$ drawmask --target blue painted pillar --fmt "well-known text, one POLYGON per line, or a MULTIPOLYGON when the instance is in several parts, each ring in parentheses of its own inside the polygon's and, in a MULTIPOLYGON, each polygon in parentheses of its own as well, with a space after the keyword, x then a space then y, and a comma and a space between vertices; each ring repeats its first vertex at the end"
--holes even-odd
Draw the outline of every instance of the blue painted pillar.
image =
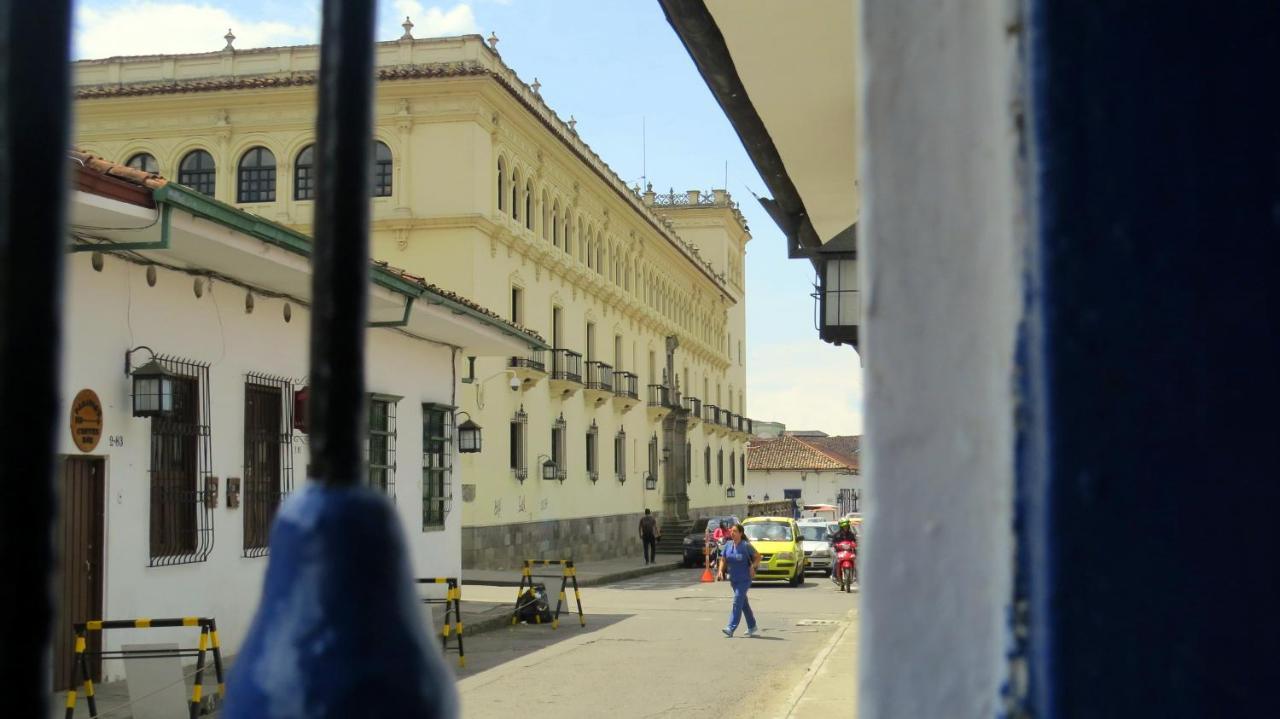
POLYGON ((1280 2, 1197 3, 1183 0, 1113 3, 1031 0, 1028 29, 1031 88, 1029 131, 1033 192, 1030 290, 1024 345, 1028 383, 1020 472, 1021 586, 1029 593, 1031 706, 1037 717, 1147 716, 1151 717, 1276 716, 1280 683, 1280 535, 1280 381, 1280 2))

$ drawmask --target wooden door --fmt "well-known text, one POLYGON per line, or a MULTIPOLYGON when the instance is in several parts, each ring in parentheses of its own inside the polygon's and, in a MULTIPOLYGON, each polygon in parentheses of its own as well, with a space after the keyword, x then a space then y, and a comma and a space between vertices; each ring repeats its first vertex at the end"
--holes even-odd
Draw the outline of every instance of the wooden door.
MULTIPOLYGON (((61 484, 58 540, 59 544, 59 588, 57 621, 54 648, 54 689, 69 689, 76 680, 73 670, 75 637, 72 627, 73 623, 103 618, 103 567, 105 468, 103 458, 75 456, 64 459, 61 484)), ((90 670, 94 682, 101 679, 101 660, 95 656, 90 656, 90 670)), ((101 651, 101 632, 88 634, 89 651, 101 651)))

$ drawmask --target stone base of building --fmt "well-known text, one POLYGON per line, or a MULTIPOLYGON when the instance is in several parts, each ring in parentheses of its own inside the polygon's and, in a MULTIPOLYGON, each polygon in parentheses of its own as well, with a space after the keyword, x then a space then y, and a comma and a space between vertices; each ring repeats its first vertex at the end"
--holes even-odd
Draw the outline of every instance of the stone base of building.
MULTIPOLYGON (((524 559, 572 559, 579 562, 643 556, 638 527, 642 512, 566 519, 461 528, 462 564, 464 569, 519 569, 524 559)), ((745 517, 745 504, 735 504, 718 507, 697 507, 688 509, 690 518, 727 514, 745 517)), ((658 514, 659 525, 664 526, 664 518, 658 514)))

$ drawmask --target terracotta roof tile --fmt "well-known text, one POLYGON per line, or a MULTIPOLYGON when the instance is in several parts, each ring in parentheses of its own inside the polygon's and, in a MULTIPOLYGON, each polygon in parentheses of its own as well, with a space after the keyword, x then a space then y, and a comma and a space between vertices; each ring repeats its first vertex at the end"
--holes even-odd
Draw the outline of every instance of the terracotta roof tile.
POLYGON ((826 437, 804 437, 799 439, 804 442, 855 469, 860 469, 860 450, 861 436, 828 436, 826 437))
POLYGON ((133 168, 104 159, 77 149, 70 149, 67 156, 89 170, 139 186, 151 189, 157 189, 167 184, 168 180, 158 174, 147 172, 133 168))
POLYGON ((858 466, 836 458, 812 445, 806 440, 788 435, 782 437, 765 441, 753 440, 747 447, 747 469, 766 470, 856 470, 858 466))

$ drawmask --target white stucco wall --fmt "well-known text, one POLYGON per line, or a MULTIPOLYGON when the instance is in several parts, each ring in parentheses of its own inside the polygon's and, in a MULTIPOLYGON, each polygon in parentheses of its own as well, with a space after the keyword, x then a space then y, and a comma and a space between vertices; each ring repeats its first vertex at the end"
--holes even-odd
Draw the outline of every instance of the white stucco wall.
POLYGON ((783 489, 801 489, 801 502, 807 504, 837 504, 837 497, 840 489, 861 489, 863 484, 861 475, 827 471, 757 470, 749 468, 747 477, 748 481, 746 487, 739 490, 745 495, 750 495, 754 501, 764 501, 763 496, 768 493, 770 501, 784 499, 783 489))
MULTIPOLYGON (((224 652, 234 654, 241 645, 255 608, 268 558, 243 558, 243 506, 234 510, 226 504, 226 476, 243 477, 244 375, 253 372, 302 379, 307 375, 308 309, 293 302, 291 323, 283 321, 283 300, 256 295, 253 314, 245 313, 245 289, 217 280, 197 299, 192 276, 159 268, 156 286, 147 286, 145 268, 107 255, 102 273, 92 270, 88 252, 68 257, 66 330, 62 392, 67 417, 73 396, 83 387, 95 390, 104 407, 103 439, 91 455, 106 459, 104 619, 201 615, 216 617, 224 652), (213 510, 214 546, 207 561, 171 567, 148 567, 150 420, 131 417, 130 380, 124 373, 124 350, 144 344, 161 353, 210 363, 212 474, 220 478, 218 507, 213 510), (115 446, 107 437, 118 437, 123 446, 115 446)), ((368 331, 368 390, 403 396, 398 405, 396 499, 417 576, 458 576, 460 569, 460 464, 453 461, 454 506, 443 530, 422 531, 421 402, 451 403, 451 349, 385 329, 368 331)), ((106 649, 123 643, 178 641, 190 646, 196 635, 190 630, 155 629, 105 632, 106 649)), ((295 432, 294 487, 306 481, 307 447, 304 435, 295 432)), ((81 455, 64 430, 59 451, 66 455, 81 455)), ((108 677, 121 675, 118 661, 103 667, 108 677)), ((145 351, 134 356, 145 363, 145 351)))
POLYGON ((866 381, 864 463, 870 500, 867 521, 877 537, 863 557, 860 705, 862 719, 889 717, 988 717, 1000 715, 1000 686, 1006 675, 1006 613, 1010 602, 1013 553, 1011 505, 1014 474, 1014 346, 1021 305, 1020 205, 1017 198, 1016 59, 1018 4, 1000 0, 950 4, 912 0, 863 0, 863 155, 864 221, 861 228, 865 331, 862 353, 866 381))

